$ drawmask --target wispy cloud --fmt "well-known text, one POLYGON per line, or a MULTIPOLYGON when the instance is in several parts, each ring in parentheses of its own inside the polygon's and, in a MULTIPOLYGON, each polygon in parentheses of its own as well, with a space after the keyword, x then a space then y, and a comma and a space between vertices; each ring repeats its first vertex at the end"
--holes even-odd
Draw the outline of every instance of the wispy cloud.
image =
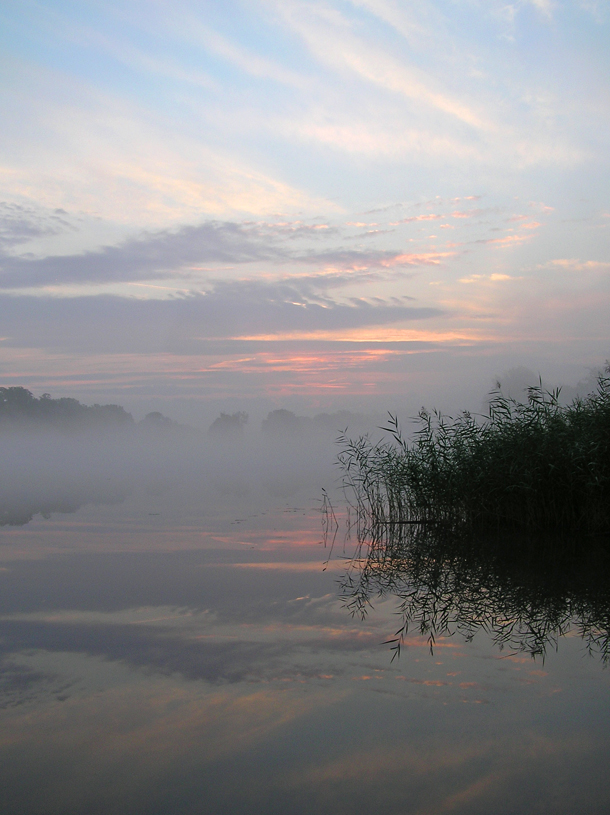
POLYGON ((409 253, 403 251, 381 250, 351 250, 337 249, 335 250, 304 255, 297 258, 301 261, 323 265, 331 267, 335 266, 346 269, 393 268, 403 266, 437 266, 455 255, 453 251, 409 253))
POLYGON ((432 80, 413 65, 406 64, 389 55, 387 49, 380 49, 366 39, 355 34, 355 25, 330 4, 306 4, 292 0, 283 0, 276 9, 291 27, 302 37, 313 54, 320 60, 338 70, 350 72, 367 81, 416 102, 425 104, 480 130, 493 129, 493 125, 480 113, 464 102, 443 89, 435 86, 432 80))
POLYGON ((422 221, 427 221, 440 219, 445 216, 438 214, 422 214, 422 215, 407 217, 398 221, 392 222, 393 224, 408 223, 422 221))
POLYGON ((200 44, 208 51, 226 60, 247 73, 253 76, 267 79, 301 89, 309 84, 303 74, 288 69, 280 63, 256 53, 230 40, 218 32, 202 24, 197 17, 189 15, 181 20, 174 30, 180 33, 181 37, 200 44))
MULTIPOLYGON (((153 226, 191 220, 205 213, 208 217, 245 216, 265 217, 274 212, 314 211, 337 212, 340 206, 291 184, 257 162, 250 162, 239 148, 232 148, 221 138, 201 139, 201 126, 175 128, 164 113, 69 76, 57 71, 43 71, 33 65, 20 71, 20 84, 6 92, 3 101, 7 117, 20 119, 22 132, 7 133, 6 150, 11 157, 6 187, 12 194, 49 206, 83 210, 111 221, 153 226), (36 95, 36 105, 24 102, 36 95)), ((205 125, 217 134, 218 124, 211 121, 205 125)))
POLYGON ((524 243, 532 238, 531 234, 527 235, 508 235, 501 238, 485 239, 480 239, 475 242, 477 243, 500 247, 508 247, 524 243))
POLYGON ((297 238, 336 238, 339 230, 326 224, 305 224, 298 222, 229 222, 211 221, 199 225, 146 233, 118 244, 79 254, 38 258, 4 253, 0 255, 0 288, 17 289, 74 284, 83 285, 195 277, 199 280, 202 271, 210 272, 216 264, 244 264, 266 261, 272 264, 306 264, 326 268, 359 270, 377 268, 436 265, 453 256, 452 252, 430 252, 406 253, 402 250, 330 248, 298 247, 297 238), (211 264, 210 268, 202 269, 202 264, 211 264))
POLYGON ((587 271, 591 272, 600 271, 604 272, 610 270, 610 261, 584 260, 573 258, 562 258, 548 261, 543 264, 539 264, 537 268, 542 269, 559 269, 569 271, 574 271, 583 272, 587 271))

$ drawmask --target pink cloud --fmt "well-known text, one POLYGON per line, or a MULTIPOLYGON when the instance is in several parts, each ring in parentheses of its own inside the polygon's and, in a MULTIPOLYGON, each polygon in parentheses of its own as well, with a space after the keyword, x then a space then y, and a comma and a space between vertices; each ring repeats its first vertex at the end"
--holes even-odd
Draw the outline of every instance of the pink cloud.
POLYGON ((502 247, 505 247, 522 243, 528 240, 533 236, 529 235, 510 235, 502 238, 479 240, 475 241, 477 243, 495 245, 502 247))
POLYGON ((451 252, 410 254, 401 254, 380 262, 383 267, 391 267, 404 264, 411 265, 439 265, 442 259, 454 256, 455 253, 451 252))
POLYGON ((444 216, 437 214, 426 214, 424 215, 414 216, 403 219, 399 221, 394 222, 390 225, 397 225, 401 223, 405 223, 421 221, 426 221, 438 219, 442 218, 444 216))

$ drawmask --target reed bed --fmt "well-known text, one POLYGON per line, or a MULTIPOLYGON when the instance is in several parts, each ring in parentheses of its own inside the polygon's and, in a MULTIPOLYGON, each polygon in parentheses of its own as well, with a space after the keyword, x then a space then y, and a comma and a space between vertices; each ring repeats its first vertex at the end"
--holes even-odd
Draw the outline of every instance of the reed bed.
POLYGON ((391 439, 376 443, 366 436, 353 440, 342 434, 338 459, 343 475, 343 483, 354 512, 358 540, 383 551, 383 557, 392 559, 397 537, 393 532, 397 526, 433 526, 455 531, 519 530, 529 532, 606 533, 610 531, 610 367, 605 367, 594 392, 567 405, 559 404, 560 390, 548 391, 540 385, 528 388, 525 402, 504 396, 499 390, 492 392, 487 416, 478 416, 465 411, 455 418, 422 409, 417 419, 417 428, 411 443, 403 437, 396 418, 392 416, 386 429, 391 439))

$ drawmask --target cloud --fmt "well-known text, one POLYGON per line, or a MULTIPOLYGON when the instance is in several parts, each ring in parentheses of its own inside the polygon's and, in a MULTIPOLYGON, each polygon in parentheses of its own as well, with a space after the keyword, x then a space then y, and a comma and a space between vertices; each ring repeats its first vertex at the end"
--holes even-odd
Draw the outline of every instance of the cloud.
POLYGON ((507 247, 520 244, 531 239, 532 235, 509 235, 502 238, 486 239, 480 239, 475 241, 474 243, 481 244, 493 245, 501 247, 507 247))
POLYGON ((74 228, 68 219, 67 214, 63 209, 56 209, 50 212, 43 211, 36 207, 10 202, 0 202, 0 250, 10 249, 39 237, 59 234, 74 228))
POLYGON ((211 221, 198 226, 188 226, 175 231, 166 230, 146 234, 115 246, 109 246, 77 255, 53 256, 38 259, 5 255, 0 258, 0 288, 20 288, 72 283, 80 284, 166 278, 191 265, 205 263, 242 263, 288 257, 279 248, 271 246, 268 239, 265 243, 256 229, 235 223, 211 221))
POLYGON ((540 269, 555 268, 563 269, 567 271, 606 271, 610 270, 610 261, 582 260, 574 258, 564 258, 551 260, 543 264, 539 264, 536 268, 540 269))
POLYGON ((530 3, 539 11, 545 16, 550 19, 552 18, 555 4, 552 0, 530 0, 530 3))
POLYGON ((450 216, 457 219, 467 219, 481 214, 485 210, 475 209, 476 210, 464 211, 453 211, 450 216))
MULTIPOLYGON (((199 225, 146 233, 113 246, 107 246, 79 254, 38 258, 4 253, 0 255, 0 290, 65 285, 103 284, 190 277, 201 272, 201 264, 245 264, 263 261, 272 263, 289 262, 341 267, 345 269, 384 268, 403 266, 437 265, 453 253, 405 253, 399 250, 355 250, 339 248, 326 251, 297 248, 295 242, 300 238, 327 238, 337 235, 337 229, 327 224, 310 224, 289 221, 271 222, 247 222, 209 221, 199 225)), ((30 223, 14 221, 13 226, 14 241, 19 239, 19 229, 24 237, 36 227, 30 223)))
POLYGON ((105 295, 63 298, 38 296, 0 296, 3 319, 4 346, 57 349, 86 352, 141 352, 202 353, 204 340, 279 335, 287 333, 340 332, 350 329, 401 322, 423 321, 443 315, 443 309, 414 305, 404 294, 387 300, 354 298, 344 302, 335 301, 324 289, 326 281, 330 287, 340 284, 341 278, 323 277, 264 281, 254 279, 214 282, 207 292, 174 299, 151 300, 105 295))
POLYGON ((454 256, 455 252, 435 252, 407 253, 388 250, 375 250, 367 251, 338 249, 332 251, 303 255, 297 259, 301 261, 329 266, 336 266, 345 269, 390 268, 400 266, 437 266, 447 259, 454 256))
POLYGON ((445 30, 447 21, 439 10, 434 8, 431 4, 411 4, 395 3, 390 0, 350 0, 354 6, 363 8, 386 24, 390 26, 404 38, 412 49, 422 50, 424 46, 429 48, 436 45, 439 51, 451 49, 452 43, 445 30))
POLYGON ((440 219, 444 216, 443 215, 437 214, 426 214, 422 215, 408 217, 392 223, 394 225, 402 223, 407 223, 421 221, 426 221, 440 219))
POLYGON ((218 32, 213 30, 202 24, 197 17, 191 16, 178 27, 182 37, 203 46, 208 51, 226 60, 245 72, 255 77, 267 79, 293 87, 301 89, 308 84, 305 78, 302 74, 287 69, 279 63, 255 53, 229 40, 218 32))
POLYGON ((70 209, 79 209, 114 222, 159 226, 188 220, 203 212, 212 217, 226 218, 242 212, 261 217, 273 212, 320 209, 337 212, 339 206, 294 186, 267 171, 269 164, 250 160, 242 145, 235 147, 223 126, 229 121, 232 136, 236 133, 235 108, 225 109, 217 105, 212 114, 208 100, 189 103, 174 89, 173 102, 180 96, 184 123, 196 107, 200 120, 197 127, 181 126, 165 112, 137 97, 130 98, 56 69, 14 64, 11 71, 18 78, 6 88, 2 100, 6 119, 21 123, 5 132, 7 157, 2 170, 8 174, 7 195, 17 193, 28 199, 70 209))
POLYGON ((301 36, 312 53, 322 62, 342 72, 349 72, 370 83, 441 112, 477 130, 494 130, 493 124, 485 121, 480 114, 456 97, 439 87, 432 78, 413 66, 406 65, 390 56, 387 48, 375 47, 353 33, 355 28, 351 20, 329 5, 313 5, 284 1, 275 7, 291 28, 301 36))
POLYGON ((491 275, 479 274, 474 274, 468 277, 460 278, 457 282, 466 284, 477 283, 481 283, 487 281, 487 280, 495 282, 522 279, 514 276, 501 273, 492 273, 491 275))

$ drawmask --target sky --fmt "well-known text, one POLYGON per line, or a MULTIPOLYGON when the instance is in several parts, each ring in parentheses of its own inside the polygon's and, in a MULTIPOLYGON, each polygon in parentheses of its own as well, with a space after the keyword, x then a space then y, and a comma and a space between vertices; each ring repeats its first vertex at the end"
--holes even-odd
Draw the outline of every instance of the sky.
POLYGON ((92 402, 119 402, 137 415, 160 409, 181 420, 204 423, 221 410, 260 413, 283 406, 298 412, 416 410, 420 405, 474 408, 497 377, 524 366, 553 384, 574 384, 610 357, 610 92, 610 3, 605 0, 255 0, 78 2, 5 0, 0 7, 0 88, 3 122, 0 132, 0 383, 92 402))

